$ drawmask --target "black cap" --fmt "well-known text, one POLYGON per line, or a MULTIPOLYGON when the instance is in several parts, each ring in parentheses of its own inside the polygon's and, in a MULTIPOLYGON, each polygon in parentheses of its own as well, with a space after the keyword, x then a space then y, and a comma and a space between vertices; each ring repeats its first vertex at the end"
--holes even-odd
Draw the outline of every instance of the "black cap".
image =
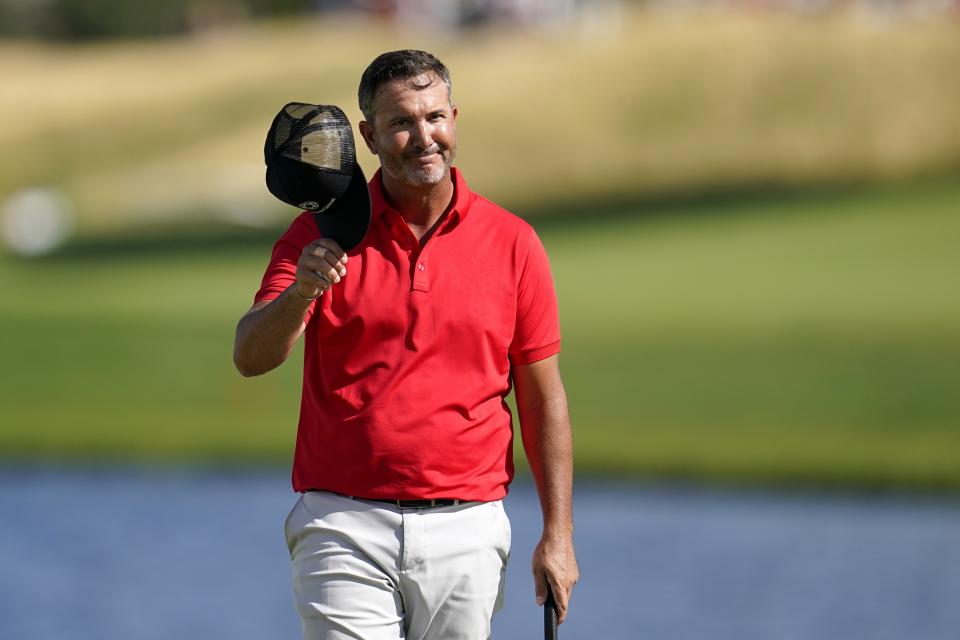
POLYGON ((344 112, 336 106, 293 102, 284 106, 274 119, 265 142, 266 181, 269 191, 281 201, 299 208, 313 211, 321 235, 334 239, 346 252, 358 245, 366 234, 371 218, 371 202, 367 182, 357 162, 352 128, 344 112))

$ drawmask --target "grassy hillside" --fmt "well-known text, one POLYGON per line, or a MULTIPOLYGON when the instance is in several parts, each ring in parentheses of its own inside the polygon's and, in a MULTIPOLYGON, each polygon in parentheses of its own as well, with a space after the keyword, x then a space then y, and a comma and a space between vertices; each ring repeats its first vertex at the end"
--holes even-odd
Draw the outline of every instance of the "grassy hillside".
MULTIPOLYGON (((453 70, 456 102, 460 104, 460 163, 476 187, 497 200, 521 209, 547 209, 570 202, 628 200, 639 195, 865 181, 907 177, 960 168, 960 83, 952 81, 960 64, 958 24, 918 21, 881 24, 845 16, 817 19, 764 16, 675 15, 628 11, 600 28, 533 33, 501 29, 454 38, 425 33, 401 33, 354 22, 277 23, 194 39, 65 47, 0 42, 0 152, 6 159, 0 178, 0 197, 26 185, 59 185, 76 206, 78 233, 87 235, 198 218, 258 223, 263 214, 280 210, 263 187, 261 148, 267 125, 282 104, 292 99, 342 104, 356 123, 356 85, 363 67, 381 50, 409 46, 434 49, 453 70)), ((362 160, 371 171, 376 161, 364 151, 362 160)))
MULTIPOLYGON (((776 199, 730 200, 641 212, 612 210, 588 219, 543 220, 538 226, 552 257, 562 308, 564 347, 561 359, 576 427, 577 463, 580 471, 762 483, 822 484, 960 489, 960 299, 953 293, 960 271, 954 240, 960 232, 960 185, 931 183, 926 186, 776 199)), ((268 255, 270 240, 249 248, 85 254, 31 262, 6 260, 0 270, 0 347, 6 366, 0 374, 0 451, 6 456, 287 462, 292 446, 299 392, 299 353, 278 371, 258 379, 241 379, 232 369, 230 355, 235 321, 248 306, 268 255)))

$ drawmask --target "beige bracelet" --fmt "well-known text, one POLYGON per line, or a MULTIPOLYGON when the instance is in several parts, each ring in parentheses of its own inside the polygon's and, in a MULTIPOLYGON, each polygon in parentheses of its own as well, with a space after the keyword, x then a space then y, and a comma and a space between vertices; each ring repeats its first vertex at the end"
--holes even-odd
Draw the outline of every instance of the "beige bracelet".
POLYGON ((301 298, 302 300, 311 301, 311 302, 316 300, 323 295, 324 291, 320 288, 318 295, 314 297, 306 297, 299 293, 299 290, 296 283, 292 286, 297 296, 301 298))

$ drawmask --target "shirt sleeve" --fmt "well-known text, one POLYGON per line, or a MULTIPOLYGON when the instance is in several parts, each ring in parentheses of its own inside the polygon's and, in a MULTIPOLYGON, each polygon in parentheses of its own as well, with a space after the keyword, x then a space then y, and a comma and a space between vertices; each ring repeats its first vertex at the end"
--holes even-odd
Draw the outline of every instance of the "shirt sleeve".
MULTIPOLYGON (((310 212, 306 212, 297 218, 274 245, 270 261, 263 276, 261 285, 254 298, 254 302, 270 301, 276 298, 295 281, 296 267, 304 247, 320 236, 310 212)), ((315 307, 315 302, 307 310, 305 320, 309 320, 315 307)))
POLYGON ((525 259, 523 260, 518 286, 517 313, 514 337, 509 349, 510 361, 512 365, 530 364, 556 354, 560 351, 560 337, 558 304, 548 258, 545 250, 540 240, 531 227, 525 259))

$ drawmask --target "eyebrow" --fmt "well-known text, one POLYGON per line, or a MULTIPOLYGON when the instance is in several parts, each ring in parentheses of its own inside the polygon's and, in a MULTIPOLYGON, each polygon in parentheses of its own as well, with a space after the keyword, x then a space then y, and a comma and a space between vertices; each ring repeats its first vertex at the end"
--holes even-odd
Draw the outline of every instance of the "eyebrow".
MULTIPOLYGON (((387 119, 388 122, 393 122, 398 120, 417 117, 415 113, 395 107, 392 108, 388 106, 377 111, 377 114, 387 119)), ((428 117, 439 114, 443 114, 448 111, 452 111, 453 107, 452 103, 445 103, 443 106, 432 109, 425 113, 425 117, 428 117)))

